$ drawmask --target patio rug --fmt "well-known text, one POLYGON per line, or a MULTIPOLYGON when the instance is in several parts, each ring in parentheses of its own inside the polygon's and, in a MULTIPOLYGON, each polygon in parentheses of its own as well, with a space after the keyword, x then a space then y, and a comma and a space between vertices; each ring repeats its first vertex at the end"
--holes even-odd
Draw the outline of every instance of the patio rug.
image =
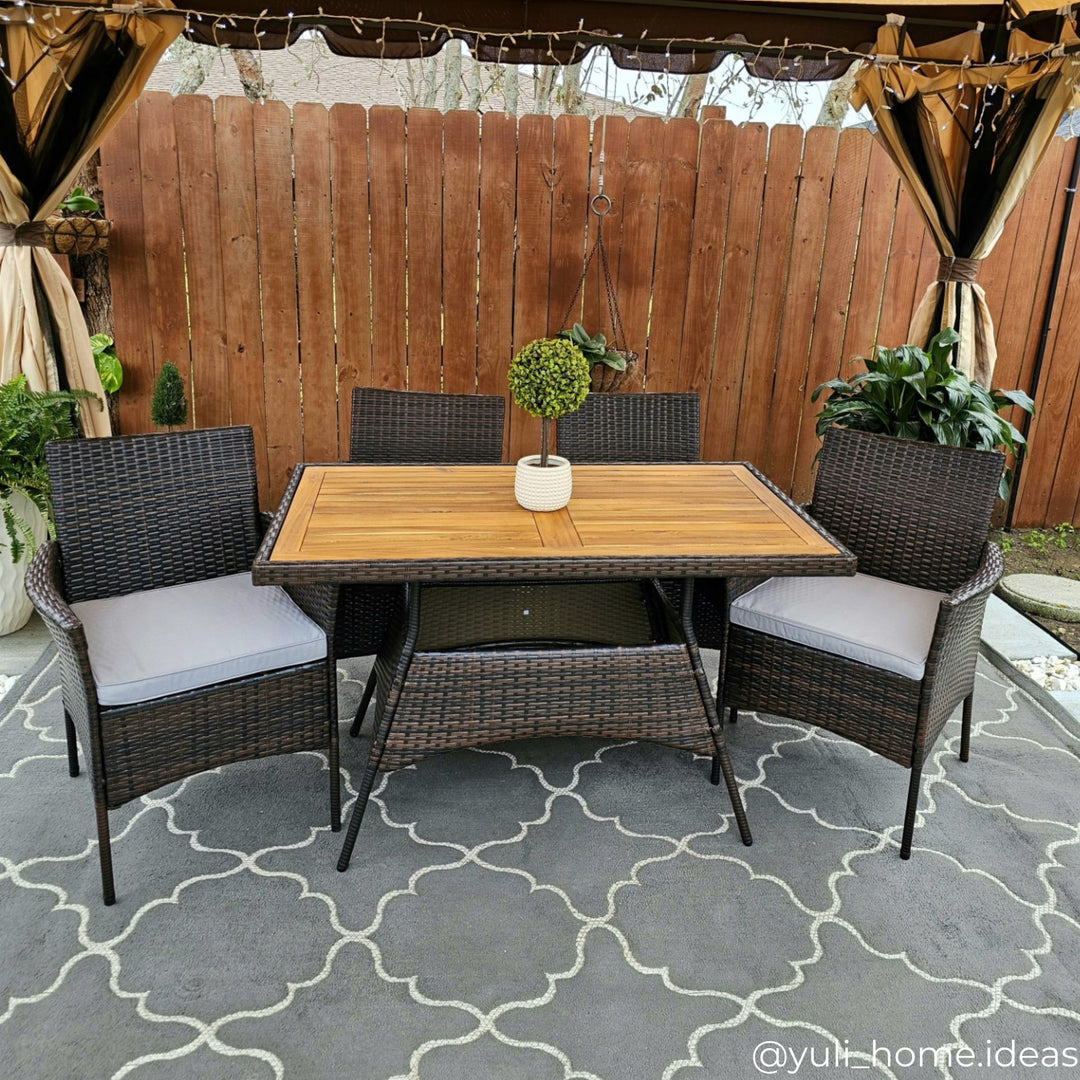
MULTIPOLYGON (((437 757, 378 781, 349 873, 334 869, 341 840, 326 828, 326 761, 314 753, 232 766, 156 792, 112 814, 118 903, 102 906, 88 779, 67 777, 57 662, 48 653, 0 704, 0 1073, 15 1080, 64 1078, 374 1080, 662 1080, 770 1075, 931 1077, 1076 1075, 1080 1028, 1080 739, 992 667, 980 664, 971 762, 958 763, 959 720, 952 720, 926 769, 912 860, 897 857, 907 772, 843 740, 774 718, 744 716, 729 738, 756 842, 749 850, 739 844, 724 791, 708 784, 708 761, 647 744, 552 739, 437 757)), ((342 729, 342 759, 351 794, 367 749, 342 729)), ((357 665, 340 673, 343 718, 358 698, 365 671, 357 665)))

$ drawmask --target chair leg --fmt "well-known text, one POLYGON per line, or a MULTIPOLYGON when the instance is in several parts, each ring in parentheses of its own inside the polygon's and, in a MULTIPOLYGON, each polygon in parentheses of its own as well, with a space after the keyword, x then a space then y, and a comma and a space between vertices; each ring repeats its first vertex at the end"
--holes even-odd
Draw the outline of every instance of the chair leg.
POLYGON ((341 828, 340 763, 339 744, 339 730, 336 689, 336 663, 329 666, 327 681, 328 687, 329 738, 328 762, 330 787, 330 823, 332 832, 339 832, 341 828))
POLYGON ((970 737, 974 691, 963 700, 961 743, 959 760, 966 763, 969 759, 970 737))
POLYGON ((363 719, 368 708, 376 686, 376 670, 373 666, 365 687, 363 695, 350 729, 350 736, 354 738, 358 736, 361 729, 363 719))
POLYGON ((906 814, 904 823, 900 853, 900 857, 906 860, 910 858, 912 841, 921 783, 922 764, 912 767, 908 794, 906 814))
POLYGON ((111 843, 108 820, 108 811, 102 798, 95 797, 95 806, 103 900, 106 907, 115 904, 115 892, 111 852, 111 843))
POLYGON ((729 710, 728 721, 731 724, 736 724, 738 721, 738 709, 735 707, 731 707, 729 710))
POLYGON ((78 757, 76 732, 72 719, 65 708, 64 714, 69 770, 69 776, 74 777, 79 776, 80 772, 78 757))

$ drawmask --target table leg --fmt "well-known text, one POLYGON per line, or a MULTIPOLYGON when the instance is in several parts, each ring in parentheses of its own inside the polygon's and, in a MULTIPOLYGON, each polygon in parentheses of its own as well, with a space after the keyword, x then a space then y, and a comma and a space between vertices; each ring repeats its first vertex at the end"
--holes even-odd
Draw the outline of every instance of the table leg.
POLYGON ((396 666, 384 709, 376 720, 372 738, 372 743, 364 773, 351 814, 348 828, 336 868, 342 872, 348 869, 367 803, 384 752, 394 716, 398 706, 414 653, 419 629, 419 608, 420 588, 414 585, 408 588, 408 620, 404 644, 396 666))
MULTIPOLYGON (((725 782, 742 841, 747 846, 752 845, 752 837, 726 746, 723 729, 719 722, 716 703, 710 690, 693 627, 692 619, 694 580, 686 577, 683 584, 682 609, 681 613, 682 629, 715 749, 711 779, 713 784, 718 784, 721 773, 725 782)), ((719 680, 723 679, 724 658, 722 654, 719 680)), ((718 697, 722 688, 718 681, 718 697)))

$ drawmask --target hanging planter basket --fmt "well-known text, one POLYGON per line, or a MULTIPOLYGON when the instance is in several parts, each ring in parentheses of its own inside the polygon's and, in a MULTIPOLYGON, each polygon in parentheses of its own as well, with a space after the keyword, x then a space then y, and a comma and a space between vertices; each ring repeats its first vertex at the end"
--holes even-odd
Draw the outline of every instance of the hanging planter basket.
POLYGON ((638 354, 630 350, 611 350, 620 352, 627 364, 623 370, 617 370, 602 362, 594 363, 590 368, 591 392, 605 392, 609 393, 626 392, 636 388, 631 378, 636 374, 638 354))
POLYGON ((105 219, 73 215, 69 216, 54 215, 47 218, 45 222, 45 247, 54 254, 69 255, 89 255, 107 250, 112 221, 105 219))
POLYGON ((592 199, 591 208, 597 219, 596 238, 585 262, 582 275, 568 305, 558 336, 570 338, 583 346, 582 350, 590 362, 590 392, 623 392, 636 389, 634 376, 639 354, 626 347, 626 338, 618 306, 613 282, 604 247, 602 229, 603 219, 611 209, 611 199, 601 192, 592 199), (572 324, 571 316, 588 276, 590 265, 597 256, 603 280, 611 326, 611 339, 608 345, 603 335, 597 334, 597 339, 606 346, 590 354, 589 331, 575 324, 573 333, 582 337, 572 337, 566 328, 572 324), (618 369, 600 359, 605 354, 615 353, 625 361, 624 368, 618 369))

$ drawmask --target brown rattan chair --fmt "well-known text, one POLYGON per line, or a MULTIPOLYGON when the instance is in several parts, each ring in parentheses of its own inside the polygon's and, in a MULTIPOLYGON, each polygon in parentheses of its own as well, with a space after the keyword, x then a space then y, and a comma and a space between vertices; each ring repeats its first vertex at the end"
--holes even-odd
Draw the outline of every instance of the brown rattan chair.
POLYGON ((833 427, 825 435, 810 510, 814 517, 858 558, 857 578, 773 579, 762 584, 734 583, 724 671, 718 696, 735 720, 738 709, 755 710, 796 719, 837 733, 911 770, 900 855, 909 858, 923 764, 956 706, 963 703, 960 761, 968 760, 976 660, 985 605, 1003 570, 1000 550, 986 538, 1003 465, 1002 454, 891 438, 833 427))
MULTIPOLYGON (((358 463, 405 464, 493 464, 502 461, 505 401, 501 396, 472 394, 448 394, 365 388, 353 389, 350 434, 350 461, 358 463)), ((350 585, 341 586, 334 652, 339 658, 377 654, 395 611, 406 602, 402 586, 350 585)), ((372 670, 350 732, 353 737, 358 735, 375 686, 375 674, 372 670)))
POLYGON ((589 394, 580 409, 561 418, 557 424, 557 452, 574 463, 619 463, 694 462, 700 460, 700 402, 698 393, 663 393, 589 394))
POLYGON ((115 902, 108 811, 162 786, 203 771, 247 759, 314 749, 328 755, 332 829, 341 827, 335 668, 331 632, 335 616, 336 590, 324 587, 254 587, 249 570, 264 529, 257 505, 252 429, 230 428, 53 443, 46 449, 58 538, 37 551, 27 576, 27 591, 51 633, 60 657, 70 775, 79 775, 76 732, 88 767, 95 805, 104 903, 115 902))
MULTIPOLYGON (((590 393, 581 408, 557 421, 557 441, 558 453, 579 464, 681 463, 700 461, 700 398, 697 392, 662 392, 658 393, 590 393)), ((696 588, 694 598, 694 623, 700 647, 717 648, 715 643, 701 638, 700 624, 708 630, 724 624, 710 592, 696 588)), ((682 581, 672 580, 659 583, 662 591, 677 612, 681 609, 682 581)))

